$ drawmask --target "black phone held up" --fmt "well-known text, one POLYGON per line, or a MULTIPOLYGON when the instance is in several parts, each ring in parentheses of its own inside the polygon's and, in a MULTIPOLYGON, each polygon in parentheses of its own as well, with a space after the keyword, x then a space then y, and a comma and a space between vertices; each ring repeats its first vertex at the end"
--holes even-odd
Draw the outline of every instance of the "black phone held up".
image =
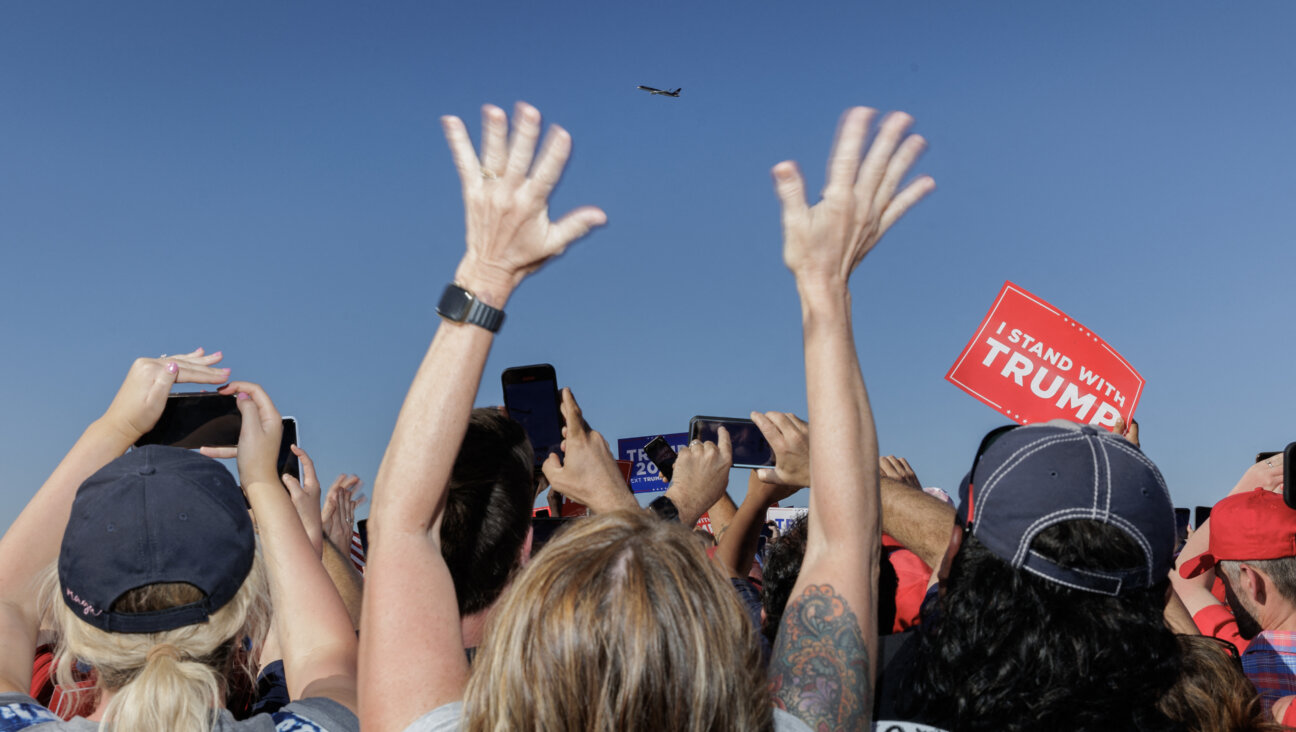
POLYGON ((217 447, 237 446, 241 424, 241 416, 234 395, 224 395, 213 392, 169 394, 161 416, 153 429, 139 438, 135 446, 157 444, 193 449, 204 446, 217 447))
POLYGON ((297 420, 293 417, 282 417, 282 424, 283 429, 277 463, 278 475, 288 474, 300 482, 301 478, 300 462, 296 455, 290 449, 292 445, 299 445, 297 420))
POLYGON ((748 419, 701 416, 695 416, 690 421, 689 429, 690 441, 697 440, 716 442, 718 438, 718 427, 724 426, 729 435, 732 444, 733 468, 749 468, 772 467, 775 462, 773 450, 759 429, 752 420, 748 419))
POLYGON ((677 458, 677 454, 664 436, 657 436, 646 444, 644 450, 648 458, 668 482, 673 479, 673 466, 677 458))
POLYGON ((507 368, 501 376, 505 406, 509 417, 522 425, 533 447, 536 470, 551 452, 561 454, 562 431, 563 422, 560 410, 560 402, 554 368, 549 363, 507 368))
POLYGON ((1285 504, 1290 508, 1296 509, 1296 486, 1293 486, 1294 470, 1294 464, 1296 464, 1296 442, 1290 442, 1283 451, 1284 463, 1283 469, 1284 473, 1284 478, 1283 495, 1285 504))

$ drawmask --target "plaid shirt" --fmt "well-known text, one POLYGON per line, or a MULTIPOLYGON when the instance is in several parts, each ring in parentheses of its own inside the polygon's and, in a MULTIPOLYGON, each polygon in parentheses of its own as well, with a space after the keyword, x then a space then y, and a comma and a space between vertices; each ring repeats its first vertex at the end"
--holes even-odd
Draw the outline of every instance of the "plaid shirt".
POLYGON ((1266 711, 1281 697, 1296 694, 1296 632, 1267 630, 1259 633, 1251 642, 1241 657, 1244 672, 1260 694, 1266 711))

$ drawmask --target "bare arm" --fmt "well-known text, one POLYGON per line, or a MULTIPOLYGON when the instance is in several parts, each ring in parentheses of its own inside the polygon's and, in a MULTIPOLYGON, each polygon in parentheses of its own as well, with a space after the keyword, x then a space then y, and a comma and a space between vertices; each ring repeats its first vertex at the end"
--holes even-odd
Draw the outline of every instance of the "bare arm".
POLYGON ((783 618, 769 672, 776 702, 814 728, 865 729, 872 709, 872 683, 876 653, 876 589, 880 552, 880 508, 877 441, 870 406, 855 351, 847 283, 850 274, 892 222, 934 186, 929 178, 920 178, 897 195, 896 189, 925 144, 917 135, 900 142, 910 122, 906 115, 889 115, 862 163, 859 157, 874 111, 855 107, 843 116, 832 152, 823 201, 811 208, 806 205, 803 179, 794 163, 779 163, 773 171, 783 209, 784 261, 794 273, 801 302, 810 424, 815 426, 810 448, 811 490, 806 556, 783 618))
POLYGON ((0 691, 28 692, 39 625, 37 582, 41 574, 56 560, 76 491, 84 480, 128 449, 141 436, 156 424, 171 388, 177 381, 216 384, 226 380, 230 371, 212 366, 222 358, 220 352, 206 356, 201 349, 187 355, 136 360, 106 413, 88 427, 0 540, 0 649, 0 691))
POLYGON ((282 430, 281 416, 264 390, 258 385, 247 382, 233 382, 222 389, 222 393, 237 395, 242 421, 238 450, 239 478, 255 516, 267 569, 276 627, 290 698, 325 697, 356 710, 357 644, 350 618, 276 469, 282 430))
POLYGON ((880 480, 883 531, 891 536, 922 559, 931 568, 939 567, 946 550, 955 517, 955 509, 938 499, 899 481, 883 476, 880 480))
POLYGON ((795 486, 783 486, 766 483, 760 479, 756 470, 752 470, 749 475, 747 495, 731 521, 729 528, 720 539, 714 556, 731 577, 745 578, 749 574, 769 506, 791 495, 801 489, 795 486))
MULTIPOLYGON (((448 479, 462 439, 494 334, 474 325, 442 323, 415 375, 375 481, 369 521, 370 548, 361 626, 361 719, 365 730, 402 730, 426 711, 461 698, 468 675, 453 584, 439 547, 439 530, 448 479)), ((520 102, 515 111, 513 140, 508 142, 508 120, 501 109, 484 106, 482 154, 479 159, 460 119, 443 117, 443 124, 461 180, 467 219, 467 251, 455 274, 455 281, 492 307, 503 308, 516 286, 529 274, 607 218, 599 208, 579 208, 555 223, 548 220, 547 198, 560 177, 570 151, 570 136, 554 126, 538 156, 534 155, 540 127, 539 112, 520 102)))

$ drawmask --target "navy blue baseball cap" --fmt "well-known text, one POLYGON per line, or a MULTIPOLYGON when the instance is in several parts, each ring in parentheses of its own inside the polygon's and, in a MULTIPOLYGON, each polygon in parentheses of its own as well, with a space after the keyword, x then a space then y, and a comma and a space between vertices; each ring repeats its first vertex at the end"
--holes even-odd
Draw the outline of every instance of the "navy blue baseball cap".
POLYGON ((105 466, 85 481, 76 494, 60 550, 58 568, 62 599, 82 620, 105 631, 127 633, 160 632, 202 622, 234 598, 251 569, 256 553, 254 529, 240 487, 227 469, 218 462, 186 449, 152 445, 133 450, 105 466), (114 603, 126 592, 155 583, 190 583, 204 594, 196 603, 156 611, 129 613, 113 610, 114 603))
POLYGON ((985 436, 970 473, 960 484, 959 520, 985 547, 1014 567, 1074 589, 1112 596, 1134 589, 1151 587, 1165 580, 1173 562, 1176 533, 1172 498, 1158 469, 1134 444, 1105 430, 1061 420, 999 429, 985 436), (1093 520, 1121 529, 1140 549, 1144 558, 1137 565, 1117 571, 1059 565, 1030 549, 1037 534, 1059 523, 1082 519, 1093 520))

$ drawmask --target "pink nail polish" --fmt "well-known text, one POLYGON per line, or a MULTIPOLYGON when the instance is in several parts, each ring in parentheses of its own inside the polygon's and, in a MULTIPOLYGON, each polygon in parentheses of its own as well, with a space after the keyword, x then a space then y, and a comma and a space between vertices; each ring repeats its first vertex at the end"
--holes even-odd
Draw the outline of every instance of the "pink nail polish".
POLYGON ((169 373, 174 374, 178 373, 179 368, 177 362, 170 362, 166 365, 166 369, 169 373))
POLYGON ((239 400, 246 400, 251 398, 249 394, 243 392, 239 392, 236 398, 239 400))

